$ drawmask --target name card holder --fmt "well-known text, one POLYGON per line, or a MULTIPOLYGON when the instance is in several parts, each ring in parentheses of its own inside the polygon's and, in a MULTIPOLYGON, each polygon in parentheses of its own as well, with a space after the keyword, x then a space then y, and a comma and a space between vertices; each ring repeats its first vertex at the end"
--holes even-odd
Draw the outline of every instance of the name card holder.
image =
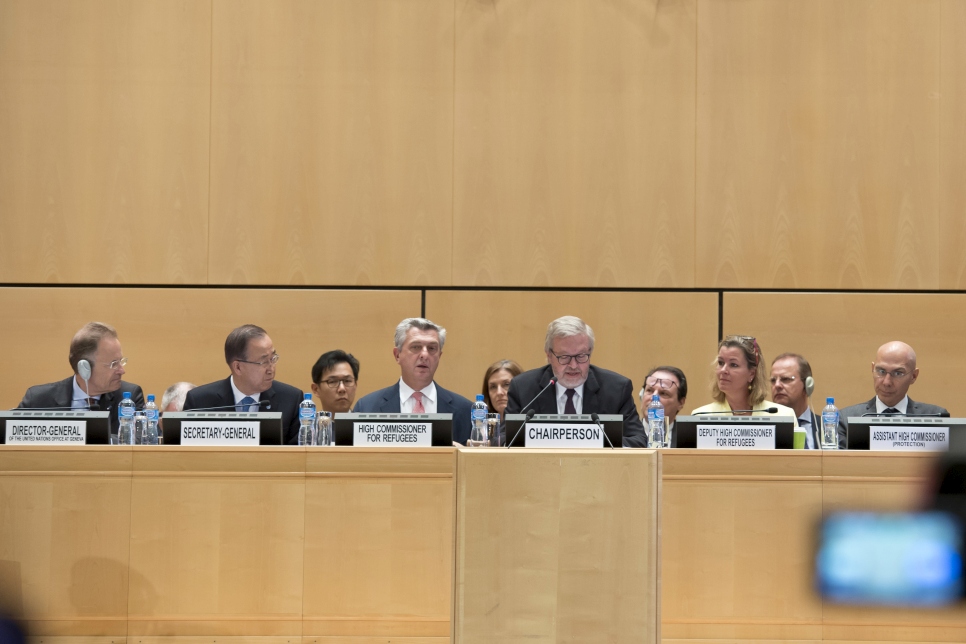
POLYGON ((915 451, 936 452, 947 451, 952 448, 966 449, 966 418, 952 418, 901 416, 848 417, 847 448, 851 450, 892 451, 915 451))
POLYGON ((216 412, 188 411, 186 412, 166 412, 162 416, 163 445, 210 446, 241 446, 282 445, 282 412, 248 412, 226 411, 216 412))
POLYGON ((0 443, 12 445, 55 446, 95 444, 109 444, 109 422, 110 412, 104 411, 70 410, 23 410, 0 411, 0 443))
POLYGON ((373 447, 410 447, 421 448, 437 446, 453 446, 452 435, 453 415, 449 413, 423 414, 381 413, 337 413, 333 419, 333 429, 336 446, 373 447))
POLYGON ((789 416, 779 416, 763 414, 748 416, 737 416, 729 414, 678 416, 673 430, 677 435, 675 442, 676 447, 683 448, 741 450, 757 450, 794 449, 794 433, 797 426, 797 420, 789 416))
POLYGON ((523 429, 519 431, 525 418, 524 414, 507 414, 506 419, 506 435, 507 447, 516 447, 558 449, 589 449, 611 447, 622 448, 623 418, 622 414, 599 414, 600 426, 595 422, 589 414, 570 415, 546 414, 535 414, 523 429))

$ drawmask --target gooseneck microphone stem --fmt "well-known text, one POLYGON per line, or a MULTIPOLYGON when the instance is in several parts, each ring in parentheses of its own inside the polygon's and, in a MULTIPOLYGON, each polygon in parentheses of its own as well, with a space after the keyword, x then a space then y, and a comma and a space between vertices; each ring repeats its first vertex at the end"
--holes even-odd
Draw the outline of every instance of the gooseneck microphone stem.
POLYGON ((525 418, 511 440, 507 442, 506 447, 510 448, 516 440, 519 435, 523 430, 528 422, 531 420, 535 413, 533 409, 527 411, 525 418))
MULTIPOLYGON (((730 415, 745 414, 750 414, 763 413, 774 414, 779 412, 778 407, 769 407, 769 408, 757 410, 750 409, 746 410, 731 410, 730 415)), ((700 412, 691 413, 692 416, 701 415, 728 415, 729 412, 721 411, 704 411, 700 412)))
POLYGON ((530 406, 546 391, 555 384, 555 380, 552 377, 547 384, 531 400, 528 404, 524 406, 521 412, 522 413, 526 414, 524 421, 513 436, 513 439, 507 442, 506 447, 509 448, 515 441, 525 426, 532 418, 536 411, 530 406))
POLYGON ((594 412, 591 416, 592 421, 596 423, 602 432, 609 445, 611 449, 615 449, 613 444, 606 432, 600 420, 598 413, 594 412))

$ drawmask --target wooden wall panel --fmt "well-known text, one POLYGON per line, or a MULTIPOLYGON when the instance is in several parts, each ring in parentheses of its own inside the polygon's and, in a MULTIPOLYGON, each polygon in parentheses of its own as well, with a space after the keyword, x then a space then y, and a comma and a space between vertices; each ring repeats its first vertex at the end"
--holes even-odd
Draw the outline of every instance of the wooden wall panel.
POLYGON ((452 0, 364 0, 285 0, 278 2, 214 0, 213 19, 210 251, 209 281, 215 284, 356 284, 371 285, 449 284, 451 280, 452 159, 453 9, 452 0))
POLYGON ((324 351, 341 348, 354 354, 361 361, 359 395, 383 387, 399 377, 398 365, 392 360, 393 333, 398 320, 420 314, 420 294, 416 291, 367 291, 202 289, 38 288, 0 288, 0 328, 18 341, 22 356, 0 386, 0 408, 17 406, 28 386, 62 379, 71 374, 67 359, 70 339, 86 322, 97 319, 116 326, 128 363, 126 378, 160 397, 166 387, 180 379, 202 384, 230 375, 224 360, 224 340, 232 329, 249 322, 265 327, 281 357, 276 378, 309 392, 312 365, 324 351))
POLYGON ((940 142, 941 183, 940 187, 941 277, 940 288, 966 288, 966 188, 962 179, 966 174, 966 42, 961 35, 966 32, 966 4, 960 0, 942 0, 941 55, 942 86, 940 120, 941 135, 940 142))
POLYGON ((695 0, 622 0, 600 3, 577 0, 512 0, 504 2, 457 2, 454 172, 453 283, 457 285, 540 286, 693 286, 695 0))
POLYGON ((0 9, 0 282, 116 283, 201 283, 207 279, 207 245, 210 49, 210 3, 193 0, 95 0, 75 3, 49 0, 3 0, 0 9))
POLYGON ((813 410, 820 410, 827 396, 834 396, 839 408, 869 400, 874 396, 871 368, 878 347, 889 341, 902 340, 916 349, 920 376, 908 392, 912 399, 944 406, 956 417, 966 415, 966 406, 959 385, 966 345, 962 322, 966 309, 966 294, 861 294, 799 293, 795 294, 725 293, 723 332, 757 336, 768 366, 775 356, 786 351, 803 354, 813 367, 816 388, 812 400, 813 410))
POLYGON ((937 288, 940 283, 939 153, 940 83, 940 1, 892 0, 722 1, 698 0, 696 238, 695 286, 831 288, 937 288))
POLYGON ((553 292, 485 291, 429 291, 426 300, 426 313, 429 318, 447 328, 448 337, 437 375, 437 382, 470 398, 482 392, 482 381, 486 368, 498 359, 514 359, 527 370, 547 364, 543 349, 547 326, 553 320, 564 315, 577 315, 594 329, 596 341, 592 363, 618 372, 633 380, 636 394, 648 370, 654 366, 670 363, 683 369, 689 380, 689 400, 702 400, 717 340, 717 297, 715 293, 557 291, 553 292))

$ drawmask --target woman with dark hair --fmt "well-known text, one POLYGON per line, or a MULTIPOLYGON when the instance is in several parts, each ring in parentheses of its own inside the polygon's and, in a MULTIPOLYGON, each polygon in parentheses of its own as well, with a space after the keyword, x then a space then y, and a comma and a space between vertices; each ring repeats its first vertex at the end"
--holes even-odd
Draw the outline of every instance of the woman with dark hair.
POLYGON ((773 415, 797 417, 792 409, 765 399, 770 389, 763 363, 763 358, 760 346, 755 338, 750 336, 731 335, 724 338, 718 345, 718 354, 712 365, 714 372, 711 390, 713 403, 695 409, 692 413, 711 412, 732 413, 749 410, 762 411, 774 406, 778 411, 773 415))
POLYGON ((489 366, 485 373, 482 392, 487 406, 491 413, 499 413, 502 419, 508 400, 508 392, 511 380, 523 372, 522 366, 511 360, 500 360, 489 366))

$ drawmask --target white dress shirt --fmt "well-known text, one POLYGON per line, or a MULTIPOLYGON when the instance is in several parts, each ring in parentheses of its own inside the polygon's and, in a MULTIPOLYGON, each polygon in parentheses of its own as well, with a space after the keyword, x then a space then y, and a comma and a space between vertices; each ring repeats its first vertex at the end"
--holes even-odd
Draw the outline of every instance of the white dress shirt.
MULTIPOLYGON (((557 382, 555 384, 556 392, 557 408, 558 414, 564 414, 567 398, 566 392, 568 388, 557 382)), ((583 383, 574 388, 573 403, 577 414, 582 414, 582 408, 584 384, 583 383)))
POLYGON ((243 398, 247 396, 251 397, 255 402, 246 410, 241 411, 260 411, 260 406, 258 405, 260 398, 260 392, 252 394, 251 395, 242 393, 236 386, 234 382, 233 375, 230 380, 231 387, 233 391, 235 403, 235 408, 237 409, 243 398))
MULTIPOLYGON (((414 413, 415 400, 412 396, 415 390, 410 387, 400 378, 399 384, 400 396, 400 407, 401 413, 414 413)), ((433 381, 429 385, 421 390, 424 413, 432 414, 437 412, 437 389, 433 381)))
MULTIPOLYGON (((906 414, 909 400, 907 395, 895 405, 891 408, 897 409, 900 414, 906 414)), ((876 407, 877 413, 881 414, 889 407, 876 396, 876 407)))
MULTIPOLYGON (((88 395, 78 384, 77 377, 72 378, 73 389, 71 409, 87 410, 97 405, 88 405, 88 395)), ((99 401, 101 395, 94 395, 89 397, 95 401, 99 401)))

